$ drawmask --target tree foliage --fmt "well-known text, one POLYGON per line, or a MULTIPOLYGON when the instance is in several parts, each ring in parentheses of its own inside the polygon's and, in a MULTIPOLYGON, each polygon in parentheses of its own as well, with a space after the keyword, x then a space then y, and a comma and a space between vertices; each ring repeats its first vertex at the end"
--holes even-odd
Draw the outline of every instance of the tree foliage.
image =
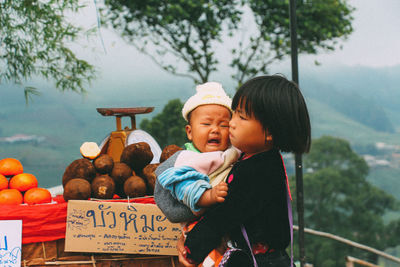
MULTIPOLYGON (((9 0, 0 1, 0 84, 11 81, 22 86, 30 78, 37 76, 54 81, 56 88, 63 90, 71 90, 81 93, 85 92, 85 82, 89 82, 94 78, 95 72, 94 67, 84 60, 80 59, 68 48, 68 44, 76 40, 83 29, 73 25, 65 19, 67 12, 76 12, 83 7, 78 0, 62 0, 39 1, 21 0, 17 1, 9 0)), ((30 94, 38 94, 37 89, 25 85, 25 94, 27 101, 30 94)))
MULTIPOLYGON (((381 217, 388 211, 398 210, 398 205, 395 198, 367 182, 368 167, 364 159, 353 152, 348 142, 342 139, 326 136, 313 141, 310 154, 305 157, 303 166, 312 171, 304 175, 304 202, 306 227, 338 235, 356 242, 382 250, 400 242, 399 237, 389 234, 399 232, 399 222, 392 222, 387 226, 381 217)), ((317 266, 345 266, 345 256, 353 256, 373 262, 377 262, 377 256, 365 252, 337 242, 317 237, 306 235, 306 256, 310 259, 306 260, 317 266)))
MULTIPOLYGON (((105 6, 102 10, 104 22, 119 32, 122 37, 141 51, 147 54, 160 66, 165 70, 175 74, 192 78, 195 83, 208 81, 211 73, 216 71, 222 58, 215 52, 221 45, 225 50, 232 48, 230 66, 233 70, 233 78, 240 84, 250 77, 268 72, 268 66, 290 54, 289 1, 275 0, 195 0, 147 1, 133 0, 129 1, 119 0, 105 0, 105 6), (243 17, 252 18, 251 22, 244 22, 243 17), (177 70, 181 63, 185 64, 185 69, 177 70), (240 40, 239 36, 245 36, 244 40, 240 40)), ((349 6, 346 0, 317 0, 311 1, 302 0, 297 1, 298 43, 300 53, 315 54, 320 50, 335 50, 340 40, 346 38, 353 30, 351 25, 353 8, 349 6)))
POLYGON ((151 134, 157 141, 162 148, 168 145, 173 144, 181 146, 187 141, 185 129, 186 121, 183 119, 181 111, 183 107, 183 103, 178 99, 173 99, 168 102, 163 109, 162 112, 153 117, 151 120, 143 119, 140 125, 141 128, 151 134))
POLYGON ((238 2, 234 0, 191 0, 183 1, 179 0, 161 1, 154 0, 148 1, 135 0, 131 1, 122 1, 106 0, 105 3, 108 9, 103 9, 104 21, 115 29, 128 41, 142 52, 148 55, 165 70, 174 74, 190 77, 197 83, 207 81, 211 72, 216 71, 218 61, 215 55, 215 43, 220 42, 224 28, 230 30, 235 28, 241 13, 236 7, 238 2), (188 68, 182 71, 178 69, 178 63, 185 62, 188 68))
MULTIPOLYGON (((247 40, 239 43, 238 50, 233 51, 234 56, 231 65, 236 71, 234 78, 241 84, 249 78, 261 73, 263 74, 268 72, 268 67, 273 63, 283 59, 291 53, 289 9, 289 1, 275 0, 247 0, 243 2, 249 6, 252 12, 257 29, 247 40)), ((308 54, 317 54, 319 50, 334 50, 341 38, 346 38, 353 30, 351 23, 353 19, 351 15, 354 9, 348 5, 346 0, 315 0, 311 1, 303 0, 298 0, 296 6, 298 50, 299 53, 308 54)))

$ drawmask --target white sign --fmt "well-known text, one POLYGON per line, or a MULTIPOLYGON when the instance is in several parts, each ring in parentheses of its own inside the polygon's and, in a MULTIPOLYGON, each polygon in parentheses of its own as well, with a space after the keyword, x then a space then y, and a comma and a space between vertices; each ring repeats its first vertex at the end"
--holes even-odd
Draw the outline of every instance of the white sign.
POLYGON ((17 267, 21 266, 22 227, 22 220, 0 220, 0 267, 17 267))

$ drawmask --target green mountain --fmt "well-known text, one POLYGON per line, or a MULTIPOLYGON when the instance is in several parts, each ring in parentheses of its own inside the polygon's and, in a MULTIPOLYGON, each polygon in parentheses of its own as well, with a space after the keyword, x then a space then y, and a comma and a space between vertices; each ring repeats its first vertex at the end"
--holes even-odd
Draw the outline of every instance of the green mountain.
MULTIPOLYGON (((306 71, 302 78, 302 84, 307 93, 314 95, 324 93, 326 94, 325 99, 332 97, 334 104, 337 108, 346 112, 357 121, 360 121, 374 128, 373 120, 378 124, 379 117, 385 121, 385 124, 391 124, 395 130, 399 128, 400 124, 400 107, 399 103, 400 95, 400 65, 392 67, 376 68, 370 68, 359 66, 353 67, 339 66, 341 67, 317 68, 312 71, 306 71), (361 113, 354 109, 359 106, 365 113, 373 116, 368 124, 367 117, 361 118, 364 114, 352 115, 347 111, 352 110, 356 113, 361 113), (378 114, 379 116, 373 114, 365 110, 366 106, 378 114), (338 102, 335 97, 333 93, 337 94, 338 102), (320 90, 314 90, 317 86, 320 90), (344 96, 348 96, 346 101, 344 96)), ((386 130, 375 126, 377 130, 390 132, 391 130, 386 130)), ((319 98, 324 97, 320 95, 319 98)))

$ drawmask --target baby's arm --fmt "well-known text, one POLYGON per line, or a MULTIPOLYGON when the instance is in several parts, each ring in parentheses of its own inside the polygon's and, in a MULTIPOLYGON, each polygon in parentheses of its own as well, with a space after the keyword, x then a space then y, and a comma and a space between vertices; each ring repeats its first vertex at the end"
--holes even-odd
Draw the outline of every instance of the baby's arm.
POLYGON ((203 207, 208 207, 219 202, 223 202, 227 192, 227 185, 221 184, 212 190, 207 174, 222 164, 224 158, 221 151, 206 153, 200 153, 189 151, 179 151, 158 167, 156 171, 157 181, 154 195, 157 204, 170 220, 172 211, 170 208, 177 209, 176 205, 171 205, 171 200, 169 205, 165 205, 165 200, 161 200, 161 195, 166 199, 164 190, 168 190, 171 194, 171 197, 188 206, 195 215, 201 213, 203 207))
POLYGON ((186 221, 190 221, 196 218, 197 214, 194 214, 190 209, 190 208, 185 205, 177 200, 171 195, 170 191, 164 188, 156 180, 154 195, 154 199, 157 205, 164 214, 168 219, 170 221, 174 223, 182 222, 186 221))
MULTIPOLYGON (((154 195, 154 198, 157 205, 171 222, 175 223, 184 221, 188 221, 193 220, 196 216, 192 212, 187 206, 180 202, 172 196, 170 191, 164 188, 159 184, 158 180, 156 180, 154 195)), ((177 156, 179 155, 180 151, 179 151, 165 161, 157 168, 156 173, 157 176, 167 169, 173 166, 177 156)))
POLYGON ((225 198, 227 195, 228 190, 228 186, 226 182, 221 182, 212 188, 206 190, 202 195, 197 203, 197 206, 202 207, 209 207, 217 203, 224 202, 225 198))

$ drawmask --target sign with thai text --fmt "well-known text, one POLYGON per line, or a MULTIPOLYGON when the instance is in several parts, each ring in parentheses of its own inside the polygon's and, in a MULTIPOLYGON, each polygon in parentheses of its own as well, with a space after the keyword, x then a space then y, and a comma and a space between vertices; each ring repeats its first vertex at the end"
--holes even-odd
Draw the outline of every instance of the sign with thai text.
POLYGON ((155 204, 148 204, 113 202, 106 202, 75 200, 70 200, 68 203, 66 228, 65 251, 76 252, 120 253, 129 254, 177 255, 176 244, 181 232, 179 224, 174 224, 169 221, 155 204))
POLYGON ((5 267, 17 267, 21 266, 21 250, 22 242, 21 244, 22 238, 22 220, 0 220, 0 266, 5 267))

